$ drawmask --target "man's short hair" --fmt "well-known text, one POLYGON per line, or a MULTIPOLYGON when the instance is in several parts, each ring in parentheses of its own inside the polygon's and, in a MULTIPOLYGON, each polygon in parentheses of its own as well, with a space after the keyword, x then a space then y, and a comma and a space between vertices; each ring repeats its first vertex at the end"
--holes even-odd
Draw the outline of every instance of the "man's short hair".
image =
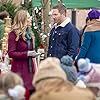
POLYGON ((58 9, 58 10, 61 14, 65 12, 66 12, 67 8, 61 3, 59 4, 58 4, 52 7, 52 9, 58 9))

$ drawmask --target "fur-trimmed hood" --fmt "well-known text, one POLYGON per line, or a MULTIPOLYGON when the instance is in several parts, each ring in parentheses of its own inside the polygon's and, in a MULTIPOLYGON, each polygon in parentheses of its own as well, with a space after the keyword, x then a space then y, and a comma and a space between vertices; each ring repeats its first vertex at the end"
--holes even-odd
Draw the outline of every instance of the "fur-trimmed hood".
POLYGON ((99 31, 100 29, 100 21, 95 19, 94 19, 90 21, 85 30, 85 32, 92 31, 99 31))

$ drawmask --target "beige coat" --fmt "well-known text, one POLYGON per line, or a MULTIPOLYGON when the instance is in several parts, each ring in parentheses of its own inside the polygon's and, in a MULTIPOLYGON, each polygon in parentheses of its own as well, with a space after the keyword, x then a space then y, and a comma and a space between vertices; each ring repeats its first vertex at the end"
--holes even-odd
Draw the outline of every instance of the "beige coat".
POLYGON ((87 26, 85 30, 85 32, 92 31, 100 31, 100 21, 95 19, 94 19, 90 21, 87 26))
POLYGON ((38 95, 33 95, 30 100, 96 100, 95 97, 91 94, 92 93, 86 90, 85 92, 85 90, 75 89, 75 90, 68 92, 69 91, 65 92, 67 91, 57 92, 52 92, 41 97, 36 96, 38 95))
POLYGON ((40 82, 36 85, 37 89, 37 92, 31 96, 30 100, 96 100, 95 97, 92 92, 87 89, 83 89, 75 86, 67 81, 66 82, 60 79, 48 79, 44 80, 40 80, 42 81, 40 82))

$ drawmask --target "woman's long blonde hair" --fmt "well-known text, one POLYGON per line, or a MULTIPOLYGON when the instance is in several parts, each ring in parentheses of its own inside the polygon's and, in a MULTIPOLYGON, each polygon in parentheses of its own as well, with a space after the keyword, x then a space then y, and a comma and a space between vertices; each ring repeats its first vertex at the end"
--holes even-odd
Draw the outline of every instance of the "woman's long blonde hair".
POLYGON ((20 40, 19 39, 19 36, 22 35, 23 40, 27 39, 25 37, 27 25, 27 15, 28 11, 26 10, 22 10, 22 9, 18 11, 17 12, 14 18, 14 22, 12 26, 12 30, 16 31, 15 32, 17 37, 16 36, 16 41, 20 40))

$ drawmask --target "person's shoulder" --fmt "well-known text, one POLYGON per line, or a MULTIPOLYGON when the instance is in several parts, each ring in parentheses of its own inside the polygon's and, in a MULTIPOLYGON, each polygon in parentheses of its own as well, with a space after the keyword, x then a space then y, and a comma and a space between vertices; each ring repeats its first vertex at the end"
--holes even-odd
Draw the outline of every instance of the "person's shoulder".
POLYGON ((85 30, 85 32, 93 31, 93 28, 92 30, 93 26, 92 25, 88 25, 85 30))
POLYGON ((84 32, 87 33, 92 33, 96 31, 100 31, 100 28, 95 26, 90 25, 88 26, 87 26, 84 32))
POLYGON ((72 30, 73 28, 74 30, 74 27, 72 23, 70 21, 69 23, 65 25, 64 29, 66 29, 68 31, 72 30))
POLYGON ((15 38, 16 34, 15 31, 11 30, 13 31, 11 31, 7 34, 9 34, 9 36, 14 36, 15 38))
POLYGON ((77 30, 79 32, 78 28, 73 24, 70 22, 67 24, 67 27, 71 28, 69 29, 72 30, 77 30))
POLYGON ((89 32, 100 31, 100 22, 96 22, 94 23, 90 22, 92 23, 88 24, 85 30, 85 32, 89 32))
POLYGON ((72 22, 71 22, 70 21, 67 25, 71 27, 77 28, 76 27, 72 22))
POLYGON ((11 34, 15 34, 15 32, 16 31, 12 30, 8 33, 11 34))

